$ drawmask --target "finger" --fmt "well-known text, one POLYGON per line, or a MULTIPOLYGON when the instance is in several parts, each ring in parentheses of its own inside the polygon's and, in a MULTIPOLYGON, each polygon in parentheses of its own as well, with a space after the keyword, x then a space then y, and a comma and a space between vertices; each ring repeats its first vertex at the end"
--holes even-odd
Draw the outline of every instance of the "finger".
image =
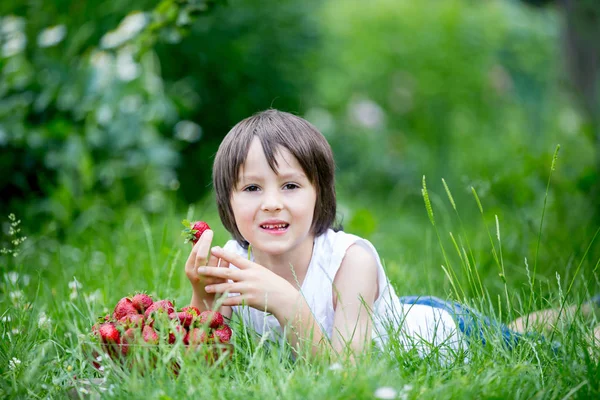
POLYGON ((206 265, 207 263, 206 261, 213 237, 213 230, 206 230, 202 235, 194 247, 196 251, 195 266, 206 265))
POLYGON ((221 263, 221 260, 217 257, 212 254, 210 254, 209 257, 207 264, 209 266, 219 267, 221 263))
POLYGON ((251 267, 255 265, 253 262, 237 254, 230 251, 227 251, 222 248, 217 246, 211 248, 211 254, 229 263, 234 265, 240 269, 246 269, 251 267))
POLYGON ((222 294, 225 293, 241 293, 244 291, 242 287, 239 283, 231 282, 226 282, 222 283, 219 283, 205 286, 205 291, 208 293, 222 294))
POLYGON ((231 268, 224 268, 209 266, 202 266, 197 269, 197 272, 199 275, 206 276, 228 280, 230 279, 235 281, 239 280, 239 271, 231 268))
POLYGON ((227 306, 237 306, 246 305, 247 303, 247 296, 243 295, 232 295, 234 296, 229 296, 225 299, 222 301, 222 305, 227 306))

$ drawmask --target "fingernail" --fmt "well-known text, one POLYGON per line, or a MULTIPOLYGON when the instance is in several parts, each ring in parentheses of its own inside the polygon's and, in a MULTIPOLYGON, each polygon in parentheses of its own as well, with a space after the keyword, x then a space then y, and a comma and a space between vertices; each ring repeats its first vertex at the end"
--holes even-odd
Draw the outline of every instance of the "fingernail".
POLYGON ((199 267, 197 270, 198 273, 202 273, 206 272, 206 268, 204 267, 199 267))
POLYGON ((205 286, 205 290, 207 293, 211 291, 212 289, 212 287, 210 286, 205 286))
POLYGON ((212 247, 211 251, 219 251, 222 249, 218 246, 213 246, 215 247, 212 247))

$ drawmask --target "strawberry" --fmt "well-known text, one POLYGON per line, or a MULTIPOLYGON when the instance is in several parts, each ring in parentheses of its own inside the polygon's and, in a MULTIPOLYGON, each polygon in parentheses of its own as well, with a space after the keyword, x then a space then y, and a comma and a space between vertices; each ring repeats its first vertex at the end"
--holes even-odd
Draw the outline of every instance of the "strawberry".
POLYGON ((142 337, 145 342, 152 344, 158 344, 159 340, 159 337, 155 330, 149 325, 145 325, 142 332, 142 337))
POLYGON ((199 316, 201 312, 200 311, 197 307, 193 306, 186 306, 181 309, 181 311, 190 313, 191 314, 195 316, 199 316))
POLYGON ((173 330, 169 332, 169 338, 168 340, 169 344, 174 344, 178 336, 180 337, 184 337, 187 333, 185 328, 184 327, 180 325, 176 325, 173 330))
POLYGON ((114 323, 110 322, 102 323, 98 328, 98 332, 100 336, 101 341, 106 344, 120 344, 120 335, 119 331, 114 323))
POLYGON ((194 328, 189 331, 189 332, 184 339, 184 343, 187 343, 186 342, 191 345, 200 344, 208 342, 209 338, 209 336, 205 329, 199 328, 194 328))
POLYGON ((207 310, 200 313, 199 320, 200 324, 208 324, 210 328, 216 329, 225 323, 222 314, 216 311, 207 310))
POLYGON ((118 347, 121 341, 120 333, 116 325, 112 322, 105 322, 99 326, 97 331, 100 338, 101 343, 102 347, 106 353, 110 355, 110 357, 114 359, 119 357, 119 352, 118 347))
POLYGON ((140 329, 143 327, 144 323, 144 316, 140 314, 132 314, 122 317, 118 322, 125 328, 123 329, 136 328, 140 329))
POLYGON ((133 304, 131 299, 127 297, 123 297, 116 305, 113 313, 113 317, 117 320, 119 320, 127 315, 138 314, 138 311, 133 304))
POLYGON ((202 221, 198 221, 191 223, 187 220, 183 220, 182 223, 185 227, 182 231, 182 236, 185 237, 185 243, 186 243, 191 241, 194 246, 201 236, 203 232, 211 228, 206 222, 202 221))
POLYGON ((144 293, 137 293, 131 299, 134 306, 138 311, 139 313, 143 314, 146 310, 149 307, 153 304, 153 300, 152 300, 151 296, 148 295, 144 293))
POLYGON ((212 336, 215 340, 217 342, 224 343, 228 343, 230 340, 232 335, 232 331, 230 327, 227 325, 222 325, 217 329, 213 332, 213 336, 212 336))
POLYGON ((146 309, 145 314, 145 318, 148 319, 153 313, 158 312, 163 312, 167 314, 168 315, 174 312, 174 307, 171 301, 167 300, 158 300, 146 309))
POLYGON ((181 312, 174 312, 170 314, 169 313, 169 318, 172 319, 178 320, 181 325, 179 325, 188 328, 192 323, 195 317, 192 313, 190 313, 183 311, 179 311, 181 312))

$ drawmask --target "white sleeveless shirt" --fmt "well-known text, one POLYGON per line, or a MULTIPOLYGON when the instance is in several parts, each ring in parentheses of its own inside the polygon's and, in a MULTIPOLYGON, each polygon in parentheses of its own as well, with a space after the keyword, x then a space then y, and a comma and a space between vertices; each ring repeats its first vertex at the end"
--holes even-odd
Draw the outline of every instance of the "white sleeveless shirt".
MULTIPOLYGON (((440 353, 455 350, 462 346, 462 335, 450 313, 444 310, 425 305, 401 303, 387 278, 377 251, 369 241, 354 235, 339 231, 330 230, 315 238, 311 260, 300 290, 324 334, 331 338, 332 334, 335 310, 333 306, 333 282, 348 248, 354 244, 362 246, 375 258, 378 268, 378 296, 374 303, 372 312, 373 324, 372 338, 379 348, 383 349, 390 334, 395 336, 406 350, 415 348, 422 357, 434 347, 440 347, 440 353)), ((242 317, 245 324, 251 327, 260 335, 269 335, 270 339, 283 340, 281 325, 274 316, 263 311, 245 306, 234 306, 233 311, 242 317)), ((229 240, 224 247, 226 251, 232 251, 246 258, 249 253, 234 240, 229 240)))

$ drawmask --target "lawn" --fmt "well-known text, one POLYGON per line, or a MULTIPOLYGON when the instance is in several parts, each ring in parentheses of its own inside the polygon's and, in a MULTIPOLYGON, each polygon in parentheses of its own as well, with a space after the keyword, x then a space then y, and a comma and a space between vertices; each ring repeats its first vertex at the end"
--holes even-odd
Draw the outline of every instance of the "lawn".
MULTIPOLYGON (((91 327, 98 317, 109 313, 120 298, 138 291, 146 291, 156 299, 169 298, 179 308, 188 304, 191 292, 182 269, 190 247, 180 236, 180 221, 185 218, 219 221, 211 200, 207 200, 184 211, 169 208, 160 214, 149 214, 134 207, 124 212, 118 227, 103 224, 101 215, 82 215, 69 232, 48 231, 44 236, 22 230, 17 218, 3 220, 14 228, 11 238, 18 241, 8 249, 18 255, 3 254, 0 308, 1 327, 0 362, 0 398, 124 398, 157 399, 202 398, 368 399, 547 398, 597 398, 600 394, 600 348, 592 345, 592 321, 586 321, 578 311, 544 337, 535 334, 521 339, 516 346, 509 348, 490 330, 486 345, 473 341, 466 349, 447 358, 435 348, 423 359, 413 351, 405 351, 397 340, 392 339, 384 351, 374 350, 357 356, 355 365, 339 362, 324 351, 322 358, 307 357, 302 350, 295 358, 288 347, 261 338, 249 331, 236 320, 232 320, 234 351, 231 356, 210 364, 196 352, 189 352, 179 341, 174 345, 162 344, 151 350, 141 350, 133 367, 125 367, 105 357, 100 361, 102 372, 93 366, 91 327), (178 374, 172 373, 175 361, 180 367, 178 374), (86 225, 84 234, 76 227, 86 225)), ((380 223, 372 234, 373 240, 383 237, 397 237, 396 246, 405 252, 391 251, 392 243, 383 243, 381 252, 392 282, 400 294, 433 294, 463 300, 489 317, 504 321, 545 305, 559 306, 567 296, 569 304, 581 304, 589 296, 584 287, 564 285, 559 277, 553 282, 531 280, 533 259, 526 271, 530 285, 524 286, 508 272, 501 276, 502 261, 500 230, 494 219, 468 240, 455 232, 456 243, 488 243, 498 257, 498 269, 491 273, 479 274, 476 260, 484 256, 464 253, 463 263, 441 263, 452 258, 453 247, 439 248, 447 234, 432 225, 424 206, 421 214, 396 217, 397 221, 418 220, 410 232, 424 232, 409 247, 401 244, 406 231, 380 223)), ((215 222, 215 242, 223 243, 229 235, 215 222)), ((342 202, 342 209, 349 213, 364 206, 355 202, 342 202)), ((354 221, 348 225, 367 228, 368 223, 354 221)), ((375 212, 374 221, 383 220, 375 212)))

